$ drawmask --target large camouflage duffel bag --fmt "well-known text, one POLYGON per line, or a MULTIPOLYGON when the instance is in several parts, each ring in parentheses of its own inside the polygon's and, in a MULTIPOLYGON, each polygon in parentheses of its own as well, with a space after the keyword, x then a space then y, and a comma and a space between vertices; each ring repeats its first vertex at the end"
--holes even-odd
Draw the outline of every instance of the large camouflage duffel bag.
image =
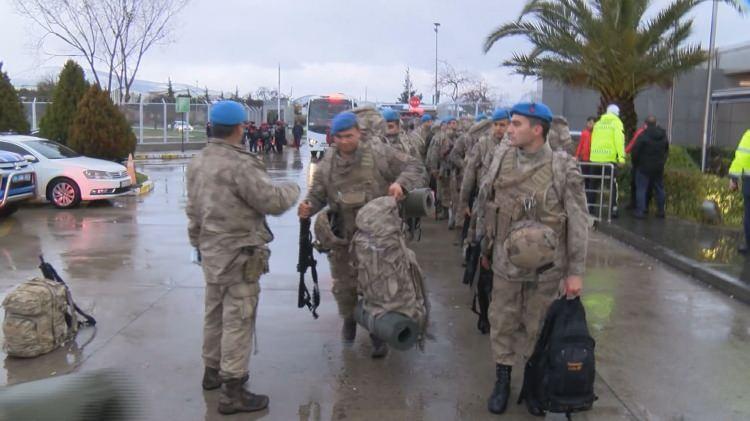
POLYGON ((60 346, 75 335, 78 329, 78 324, 76 313, 65 285, 52 280, 35 278, 20 285, 7 295, 3 302, 5 316, 3 324, 4 342, 3 348, 7 355, 15 357, 35 357, 49 352, 60 346))
POLYGON ((417 261, 415 253, 407 247, 402 227, 402 220, 397 202, 393 197, 385 196, 371 201, 358 212, 356 219, 357 230, 352 240, 352 246, 355 252, 357 262, 359 291, 362 295, 362 308, 375 319, 389 312, 399 313, 409 318, 418 326, 420 341, 425 337, 428 321, 429 305, 422 272, 417 261))

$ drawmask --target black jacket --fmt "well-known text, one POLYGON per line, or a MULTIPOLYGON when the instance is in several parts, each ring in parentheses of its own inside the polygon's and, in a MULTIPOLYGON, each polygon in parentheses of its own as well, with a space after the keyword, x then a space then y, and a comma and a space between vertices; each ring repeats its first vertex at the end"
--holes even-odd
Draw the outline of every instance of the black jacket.
POLYGON ((292 131, 294 137, 297 138, 301 138, 303 134, 303 129, 302 125, 298 124, 295 124, 292 131))
POLYGON ((662 174, 668 157, 669 146, 665 130, 656 125, 649 125, 643 133, 638 138, 632 152, 632 158, 633 166, 647 175, 657 175, 662 174))

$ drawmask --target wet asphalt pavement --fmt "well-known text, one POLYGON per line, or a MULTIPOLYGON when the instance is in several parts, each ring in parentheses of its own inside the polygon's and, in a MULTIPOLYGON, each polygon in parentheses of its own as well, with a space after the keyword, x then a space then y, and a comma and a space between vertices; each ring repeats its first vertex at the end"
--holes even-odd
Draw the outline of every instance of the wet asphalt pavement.
MULTIPOLYGON (((460 281, 462 272, 458 247, 453 245, 455 233, 447 230, 443 222, 425 221, 422 241, 413 245, 424 270, 432 304, 431 328, 436 340, 427 342, 425 351, 391 352, 385 360, 370 360, 370 339, 360 329, 354 345, 343 344, 326 258, 317 254, 323 294, 319 320, 314 320, 308 311, 296 308, 298 274, 296 270, 298 223, 294 210, 268 221, 277 239, 272 244, 271 273, 263 277, 257 325, 259 351, 250 361, 251 390, 270 395, 270 409, 256 414, 221 416, 216 411, 218 391, 204 392, 200 387, 203 284, 200 268, 190 263, 184 211, 186 161, 144 162, 138 165, 155 182, 155 191, 140 198, 130 197, 69 211, 59 211, 46 206, 28 207, 0 223, 0 299, 21 281, 37 275, 38 255, 43 253, 69 283, 77 303, 97 317, 98 327, 81 330, 74 344, 31 360, 5 358, 0 373, 0 383, 9 385, 78 371, 112 367, 128 374, 138 384, 145 420, 455 420, 534 419, 513 402, 504 418, 486 411, 486 400, 495 379, 487 335, 479 335, 470 305, 471 293, 460 281)), ((574 415, 574 419, 603 420, 745 420, 750 419, 750 308, 600 234, 592 234, 584 297, 592 333, 597 341, 597 401, 592 412, 574 415)), ((284 155, 267 158, 271 177, 307 185, 310 165, 308 156, 289 149, 284 155)), ((521 366, 514 368, 514 395, 520 390, 521 366)))

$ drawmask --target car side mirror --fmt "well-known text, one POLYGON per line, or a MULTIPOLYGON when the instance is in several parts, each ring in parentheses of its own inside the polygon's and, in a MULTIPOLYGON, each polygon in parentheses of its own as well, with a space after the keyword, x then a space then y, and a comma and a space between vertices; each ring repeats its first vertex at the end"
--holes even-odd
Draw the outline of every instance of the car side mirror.
POLYGON ((32 155, 24 155, 23 158, 27 161, 31 163, 35 163, 38 162, 38 159, 32 155))

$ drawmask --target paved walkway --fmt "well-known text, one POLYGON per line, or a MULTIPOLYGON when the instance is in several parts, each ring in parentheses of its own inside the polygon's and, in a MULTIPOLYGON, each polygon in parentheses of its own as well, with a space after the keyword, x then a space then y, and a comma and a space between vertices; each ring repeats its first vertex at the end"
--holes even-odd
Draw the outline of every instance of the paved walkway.
POLYGON ((651 216, 643 221, 626 214, 610 223, 603 223, 598 226, 600 230, 715 287, 745 302, 750 302, 750 258, 737 253, 737 247, 743 242, 741 230, 704 224, 672 217, 661 219, 651 216))

